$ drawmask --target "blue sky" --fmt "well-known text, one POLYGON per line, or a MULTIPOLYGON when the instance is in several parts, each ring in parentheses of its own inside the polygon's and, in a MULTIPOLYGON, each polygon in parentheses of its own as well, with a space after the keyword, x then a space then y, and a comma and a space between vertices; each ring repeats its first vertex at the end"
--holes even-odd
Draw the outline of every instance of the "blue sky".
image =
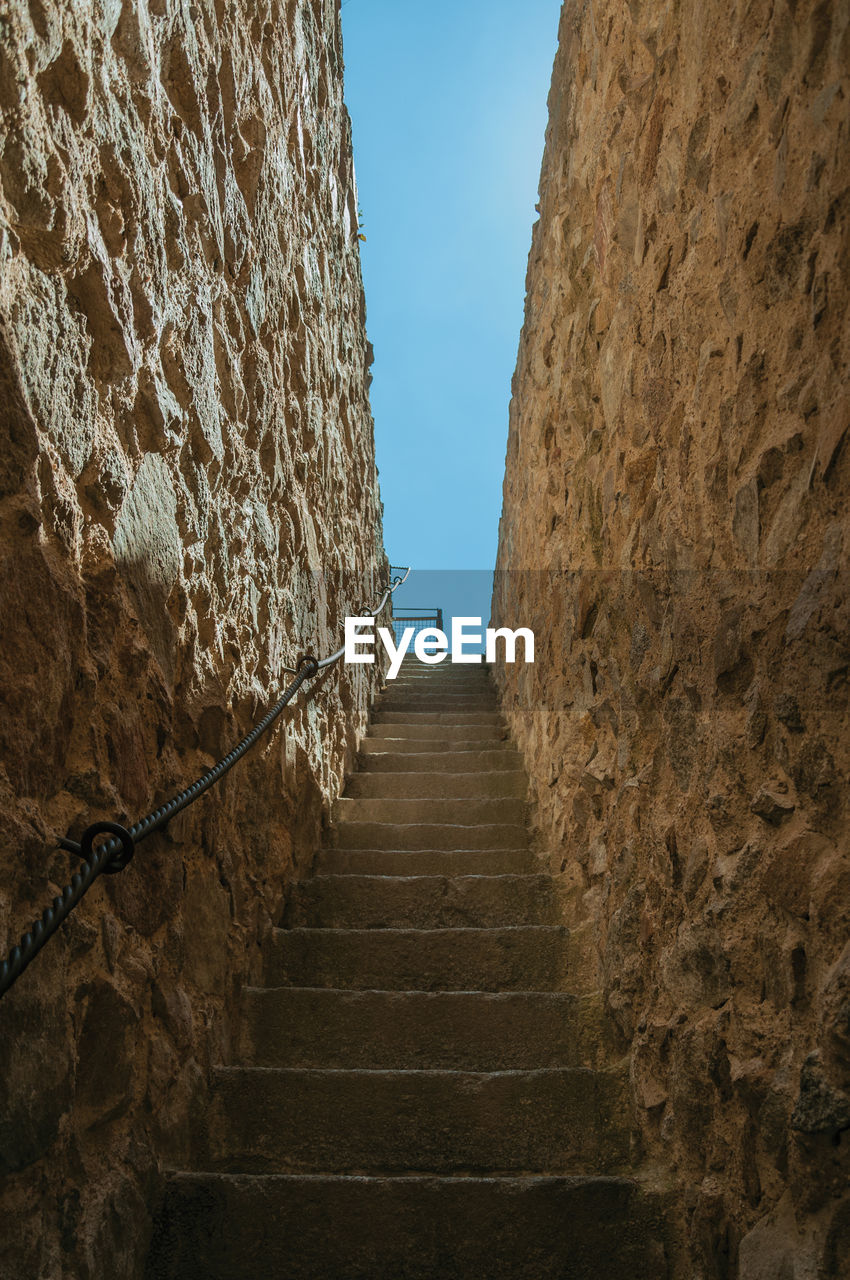
POLYGON ((468 612, 488 613, 489 578, 496 552, 511 384, 522 320, 525 276, 547 117, 546 103, 557 39, 560 0, 434 0, 425 5, 402 0, 344 0, 342 8, 347 106, 352 115, 356 172, 366 243, 361 246, 369 336, 375 348, 372 394, 387 551, 392 561, 430 572, 428 579, 412 578, 398 604, 428 604, 415 593, 459 597, 447 610, 468 612), (434 570, 456 571, 441 587, 434 570))

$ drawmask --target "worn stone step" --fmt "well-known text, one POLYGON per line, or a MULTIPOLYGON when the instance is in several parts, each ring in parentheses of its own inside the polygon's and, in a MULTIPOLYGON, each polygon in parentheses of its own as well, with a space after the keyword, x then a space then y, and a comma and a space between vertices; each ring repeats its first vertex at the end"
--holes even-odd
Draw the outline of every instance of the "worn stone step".
POLYGON ((557 924, 560 918, 558 899, 551 875, 395 876, 316 875, 291 887, 283 920, 286 927, 375 929, 398 928, 434 929, 452 927, 496 928, 518 924, 557 924))
MULTIPOLYGON (((429 739, 402 737, 396 738, 385 736, 366 736, 361 741, 359 751, 366 767, 370 767, 367 757, 377 754, 390 754, 397 755, 411 753, 440 756, 478 753, 503 750, 512 752, 515 759, 517 754, 513 743, 507 738, 499 738, 491 734, 484 739, 478 736, 445 742, 429 739)), ((416 764, 417 770, 427 766, 423 764, 416 764)))
POLYGON ((665 1199, 644 1193, 633 1180, 607 1177, 411 1177, 184 1174, 170 1177, 157 1216, 144 1280, 666 1280, 670 1274, 665 1251, 665 1199))
POLYGON ((329 845, 348 848, 425 849, 520 848, 527 843, 528 835, 525 825, 503 822, 494 824, 424 823, 395 823, 340 821, 328 831, 329 845))
POLYGON ((439 669, 433 669, 425 674, 406 670, 403 666, 393 681, 385 679, 385 687, 390 688, 402 686, 419 687, 424 689, 437 688, 451 688, 468 686, 495 690, 495 685, 489 672, 480 666, 455 664, 447 666, 444 662, 439 669))
POLYGON ((490 681, 478 678, 465 680, 407 679, 398 678, 394 681, 388 681, 380 693, 380 698, 399 697, 425 700, 429 698, 439 699, 444 697, 452 700, 465 697, 483 698, 495 701, 497 697, 496 689, 490 681))
POLYGON ((475 798, 467 797, 439 798, 430 797, 410 798, 393 797, 383 798, 342 797, 333 805, 333 818, 336 823, 359 822, 394 824, 431 823, 469 825, 482 824, 524 824, 526 803, 517 797, 492 796, 475 798))
POLYGON ((505 721, 498 706, 491 704, 470 704, 454 706, 434 702, 429 699, 424 705, 411 707, 402 705, 374 706, 370 724, 408 724, 412 726, 430 723, 452 725, 462 727, 473 725, 484 725, 505 730, 505 721))
POLYGON ((431 705, 428 709, 410 708, 397 709, 381 707, 374 712, 371 724, 404 724, 413 727, 425 725, 451 725, 455 726, 482 725, 505 727, 503 717, 499 711, 485 707, 465 707, 442 709, 438 706, 431 705))
POLYGON ((294 988, 247 988, 244 997, 239 1063, 257 1066, 392 1069, 457 1069, 465 1071, 495 1071, 558 1067, 594 1067, 602 1065, 614 1048, 612 1033, 604 1017, 601 996, 582 997, 561 993, 403 992, 294 988))
POLYGON ((485 744, 478 749, 469 749, 445 751, 410 751, 409 747, 402 751, 395 749, 391 743, 384 740, 363 741, 359 759, 361 767, 367 773, 386 772, 479 773, 486 770, 502 770, 522 767, 521 756, 508 740, 493 744, 485 744))
POLYGON ((476 772, 451 772, 407 771, 403 773, 385 772, 358 773, 350 777, 346 785, 344 799, 411 799, 426 798, 439 799, 462 798, 479 799, 505 797, 524 799, 527 791, 527 781, 524 770, 518 769, 483 769, 476 772))
POLYGON ((433 690, 419 691, 414 688, 402 688, 391 686, 377 696, 374 708, 377 711, 392 710, 408 712, 443 711, 500 711, 499 700, 494 691, 489 689, 475 689, 470 687, 460 690, 433 690))
POLYGON ((530 849, 464 850, 429 850, 343 849, 322 849, 317 853, 313 868, 315 874, 408 876, 413 875, 435 875, 440 876, 522 874, 534 872, 537 866, 535 856, 530 849))
POLYGON ((495 687, 490 671, 483 664, 463 664, 443 662, 426 670, 420 665, 418 670, 408 668, 403 663, 394 681, 385 680, 387 687, 405 684, 417 684, 428 688, 472 684, 494 689, 495 687))
POLYGON ((485 662, 464 662, 452 661, 449 654, 440 663, 424 663, 408 653, 403 659, 399 669, 398 679, 416 677, 420 677, 427 680, 482 678, 490 678, 492 665, 485 662))
POLYGON ((400 739, 433 740, 430 750, 438 749, 433 743, 446 743, 466 739, 481 741, 503 740, 507 735, 507 729, 497 722, 464 724, 454 723, 435 724, 431 723, 413 723, 406 718, 400 723, 374 723, 370 725, 368 737, 375 739, 400 739))
POLYGON ((357 989, 404 990, 552 991, 589 990, 597 986, 589 936, 585 928, 572 931, 560 926, 518 926, 498 929, 453 928, 433 930, 399 929, 371 930, 315 929, 274 929, 266 957, 266 984, 357 989))
POLYGON ((451 708, 467 701, 499 708, 498 696, 494 687, 488 683, 447 684, 440 687, 430 686, 422 682, 412 682, 405 684, 399 681, 387 685, 378 695, 377 700, 378 704, 397 700, 407 707, 414 703, 424 706, 430 703, 446 702, 451 708))
POLYGON ((198 1167, 245 1172, 499 1172, 600 1173, 622 1171, 629 1162, 630 1131, 625 1070, 568 1068, 513 1072, 383 1071, 283 1068, 222 1067, 214 1070, 211 1098, 197 1142, 198 1167))
POLYGON ((480 695, 496 698, 497 692, 494 684, 489 678, 479 675, 459 676, 442 678, 438 676, 420 678, 400 676, 393 681, 387 680, 381 692, 386 695, 398 692, 420 696, 431 696, 480 695))
MULTIPOLYGON (((397 736, 387 733, 371 733, 361 741, 360 749, 365 755, 378 752, 409 753, 451 753, 500 749, 514 750, 513 743, 506 737, 500 737, 497 731, 487 730, 487 726, 479 726, 487 731, 485 735, 475 731, 477 726, 471 726, 470 730, 462 731, 470 736, 434 737, 424 737, 408 734, 397 736)), ((383 726, 388 730, 396 730, 400 726, 383 726)))
POLYGON ((495 692, 489 689, 483 689, 434 690, 419 691, 415 688, 404 688, 391 685, 377 696, 374 706, 375 710, 419 711, 438 710, 443 711, 468 710, 500 711, 500 705, 495 692))

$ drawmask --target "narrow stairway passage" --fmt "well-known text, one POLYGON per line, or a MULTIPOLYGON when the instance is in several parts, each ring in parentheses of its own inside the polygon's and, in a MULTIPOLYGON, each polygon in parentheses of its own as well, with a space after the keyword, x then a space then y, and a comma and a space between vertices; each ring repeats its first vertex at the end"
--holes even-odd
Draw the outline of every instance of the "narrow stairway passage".
POLYGON ((581 931, 565 929, 555 883, 537 870, 526 827, 524 772, 502 722, 485 667, 425 667, 410 661, 380 699, 355 773, 336 808, 327 846, 318 852, 313 877, 295 886, 267 957, 266 986, 244 992, 244 1017, 235 1065, 217 1070, 211 1109, 197 1143, 194 1169, 170 1176, 146 1272, 151 1280, 453 1280, 662 1280, 667 1274, 663 1197, 643 1191, 631 1167, 626 1065, 613 1057, 598 999, 592 989, 581 931))

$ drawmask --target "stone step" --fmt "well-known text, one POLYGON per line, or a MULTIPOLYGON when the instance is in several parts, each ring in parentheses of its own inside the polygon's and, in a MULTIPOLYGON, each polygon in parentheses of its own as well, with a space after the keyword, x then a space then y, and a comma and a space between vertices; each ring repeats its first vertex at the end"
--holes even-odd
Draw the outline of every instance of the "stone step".
MULTIPOLYGON (((378 754, 402 754, 413 753, 439 756, 478 753, 504 750, 511 752, 513 759, 517 758, 516 749, 508 738, 499 739, 491 734, 484 738, 477 736, 444 743, 430 739, 403 737, 396 738, 385 736, 366 736, 361 740, 359 751, 365 767, 369 767, 367 756, 378 754)), ((413 766, 418 769, 426 767, 424 763, 413 766)))
POLYGON ((418 798, 375 798, 341 797, 333 805, 333 818, 336 823, 357 822, 407 825, 417 823, 458 824, 464 826, 479 824, 493 825, 502 823, 524 824, 526 803, 520 798, 497 796, 478 798, 461 797, 447 798, 422 797, 418 798))
POLYGON ((409 718, 405 718, 399 723, 374 723, 370 725, 368 737, 372 739, 400 739, 433 740, 429 750, 439 749, 434 743, 442 744, 465 739, 480 741, 503 740, 507 735, 507 729, 495 721, 488 723, 413 723, 409 718))
POLYGON ((401 1069, 453 1069, 467 1071, 529 1070, 536 1068, 601 1066, 614 1048, 611 1032, 604 1018, 601 996, 583 997, 560 993, 405 992, 291 988, 247 988, 244 993, 239 1062, 245 1065, 269 1067, 401 1069))
POLYGON ((395 876, 318 875, 291 886, 284 916, 285 927, 377 929, 398 928, 434 929, 455 927, 496 928, 518 924, 556 924, 560 921, 559 904, 551 875, 395 876))
POLYGON ((464 664, 444 662, 427 669, 420 664, 418 669, 409 668, 403 662, 394 681, 385 680, 386 685, 417 684, 424 688, 435 688, 460 684, 477 684, 491 689, 495 688, 490 670, 483 664, 464 664))
POLYGON ((373 708, 371 723, 427 723, 429 719, 433 723, 497 723, 504 726, 504 718, 498 705, 492 700, 475 699, 452 701, 427 698, 412 704, 408 699, 396 698, 376 704, 373 708))
POLYGON ((597 984, 590 937, 585 928, 571 931, 561 926, 519 926, 495 929, 454 928, 433 930, 399 929, 369 930, 318 929, 274 929, 266 957, 266 984, 354 989, 442 991, 547 991, 593 990, 597 984))
POLYGON ((418 689, 422 692, 462 689, 472 689, 495 693, 495 685, 488 672, 483 671, 479 668, 469 667, 464 671, 457 667, 453 669, 447 668, 422 676, 412 672, 400 671, 394 680, 384 680, 384 689, 418 689))
POLYGON ((239 1067, 215 1068, 211 1096, 196 1150, 197 1168, 245 1172, 350 1172, 423 1173, 490 1172, 611 1173, 628 1166, 630 1143, 626 1072, 619 1067, 602 1071, 580 1068, 559 1068, 521 1072, 389 1071, 239 1067))
POLYGON ((490 680, 492 667, 485 662, 452 662, 448 656, 440 663, 426 664, 406 656, 402 661, 396 680, 420 678, 429 682, 435 682, 440 680, 473 679, 490 680))
POLYGON ((498 710, 498 700, 495 690, 489 685, 448 686, 441 688, 423 688, 416 685, 405 685, 395 682, 386 686, 377 696, 376 702, 379 707, 388 702, 397 700, 407 707, 414 704, 427 708, 434 704, 446 702, 450 708, 461 706, 465 701, 477 705, 487 705, 498 710))
POLYGON ((427 850, 343 849, 321 849, 315 857, 314 874, 399 876, 422 875, 435 875, 439 876, 523 874, 535 872, 537 865, 535 856, 530 849, 464 850, 427 850))
POLYGON ((406 680, 398 678, 394 681, 388 681, 378 696, 382 698, 410 698, 424 701, 430 699, 438 700, 443 698, 453 701, 459 698, 481 698, 497 703, 497 693, 491 682, 479 679, 461 681, 457 680, 438 682, 434 680, 406 680))
POLYGON ((443 709, 432 706, 427 710, 415 708, 396 709, 382 707, 373 714, 371 724, 404 725, 415 727, 426 725, 450 725, 456 727, 462 727, 468 725, 481 725, 496 726, 504 730, 505 724, 500 712, 486 707, 466 707, 443 709))
POLYGON ((510 768, 522 769, 521 757, 508 740, 493 744, 486 743, 477 749, 452 750, 443 752, 433 751, 411 751, 408 743, 406 750, 401 751, 385 740, 364 741, 361 745, 360 763, 364 772, 426 772, 460 774, 467 773, 480 773, 487 770, 503 771, 510 768))
POLYGON ((461 772, 407 771, 402 773, 382 772, 358 773, 349 778, 345 790, 344 799, 416 799, 421 798, 444 799, 459 798, 480 799, 506 797, 524 799, 527 791, 527 780, 523 769, 497 770, 491 768, 474 772, 461 772))
POLYGON ((400 685, 406 680, 420 680, 430 687, 444 681, 450 682, 455 681, 476 680, 493 686, 493 679, 488 666, 485 662, 449 662, 448 658, 441 662, 430 664, 422 662, 409 662, 403 659, 394 683, 400 685))
POLYGON ((498 696, 495 685, 489 678, 478 674, 455 676, 447 675, 444 679, 438 675, 420 678, 401 675, 394 680, 387 679, 380 693, 387 694, 397 691, 414 694, 418 696, 427 696, 482 695, 494 698, 498 696))
POLYGON ((468 686, 464 689, 419 691, 415 688, 406 688, 390 685, 376 697, 374 710, 426 711, 431 710, 451 711, 456 710, 482 710, 497 711, 501 709, 494 691, 484 688, 478 689, 468 686))
POLYGON ((503 822, 495 824, 423 823, 408 823, 356 822, 347 820, 336 823, 328 833, 330 846, 350 848, 419 849, 521 848, 528 842, 526 825, 503 822))
POLYGON ((260 1176, 183 1173, 170 1177, 156 1221, 145 1280, 666 1280, 670 1273, 665 1256, 665 1201, 659 1196, 645 1194, 635 1182, 624 1178, 480 1177, 410 1177, 260 1176))

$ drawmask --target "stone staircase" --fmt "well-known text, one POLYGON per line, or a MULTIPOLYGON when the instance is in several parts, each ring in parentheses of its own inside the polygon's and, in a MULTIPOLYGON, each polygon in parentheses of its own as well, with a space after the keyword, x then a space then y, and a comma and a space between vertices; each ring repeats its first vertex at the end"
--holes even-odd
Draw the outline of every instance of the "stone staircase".
POLYGON ((581 935, 566 929, 553 880, 537 872, 525 825, 523 771, 502 724, 487 672, 483 667, 426 667, 409 661, 381 699, 356 773, 337 807, 330 845, 318 853, 314 877, 296 886, 268 957, 265 988, 246 991, 239 1065, 219 1069, 193 1171, 170 1176, 147 1267, 149 1280, 526 1280, 664 1280, 664 1201, 630 1178, 630 1133, 625 1065, 612 1058, 581 935))

